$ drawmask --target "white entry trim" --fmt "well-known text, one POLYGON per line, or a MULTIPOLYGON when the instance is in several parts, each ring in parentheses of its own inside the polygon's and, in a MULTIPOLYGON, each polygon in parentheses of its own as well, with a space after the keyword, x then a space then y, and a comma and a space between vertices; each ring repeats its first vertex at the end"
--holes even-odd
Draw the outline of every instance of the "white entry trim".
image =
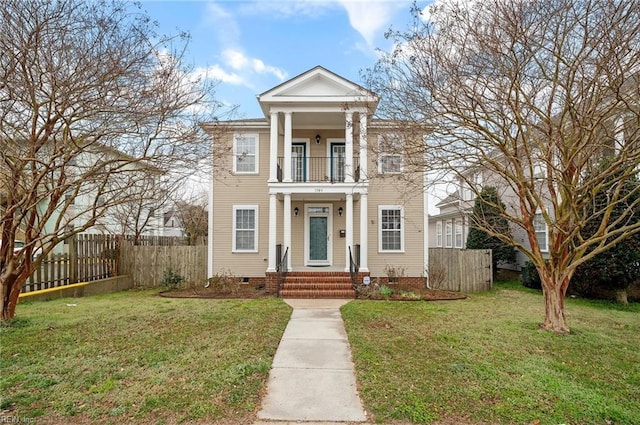
POLYGON ((333 247, 332 233, 333 225, 333 213, 332 204, 308 204, 304 203, 304 250, 305 266, 331 266, 333 257, 332 247, 333 247), (310 258, 310 217, 327 217, 327 262, 311 261, 310 258), (329 208, 327 213, 310 212, 310 209, 319 207, 322 208, 329 208))

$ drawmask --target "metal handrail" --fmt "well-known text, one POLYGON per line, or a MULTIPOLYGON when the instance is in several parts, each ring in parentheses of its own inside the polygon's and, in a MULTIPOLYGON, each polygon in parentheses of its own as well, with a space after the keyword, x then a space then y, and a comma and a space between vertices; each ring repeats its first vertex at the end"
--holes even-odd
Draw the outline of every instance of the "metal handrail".
MULTIPOLYGON (((346 164, 344 158, 332 157, 303 157, 299 158, 292 158, 292 173, 291 178, 293 182, 304 183, 311 182, 344 183, 347 176, 346 164)), ((360 181, 360 174, 359 157, 354 156, 353 159, 351 176, 355 182, 360 181)), ((284 157, 279 156, 277 166, 277 178, 279 182, 283 182, 284 157)))
POLYGON ((355 290, 356 289, 358 284, 357 277, 359 270, 359 266, 354 260, 352 252, 351 247, 349 247, 349 252, 350 268, 349 266, 351 280, 353 289, 355 290))
POLYGON ((276 288, 278 298, 280 295, 281 284, 285 281, 287 275, 288 269, 288 247, 287 247, 283 256, 280 260, 276 267, 277 277, 277 288, 276 288))

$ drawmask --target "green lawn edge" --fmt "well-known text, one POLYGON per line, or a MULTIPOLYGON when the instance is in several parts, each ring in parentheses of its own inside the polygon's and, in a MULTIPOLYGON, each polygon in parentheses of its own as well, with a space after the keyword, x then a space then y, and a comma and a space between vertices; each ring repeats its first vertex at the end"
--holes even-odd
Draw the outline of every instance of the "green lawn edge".
POLYGON ((342 314, 352 350, 360 393, 364 403, 376 422, 400 421, 413 423, 480 424, 640 424, 640 305, 620 306, 607 302, 567 298, 567 317, 572 330, 570 335, 557 335, 542 331, 537 327, 543 318, 544 308, 540 292, 524 288, 517 282, 500 283, 490 292, 471 295, 467 300, 438 302, 406 302, 354 301, 342 307, 342 314))
POLYGON ((291 314, 291 308, 279 299, 227 300, 170 299, 157 296, 157 291, 129 291, 84 298, 68 298, 45 302, 20 303, 15 320, 1 327, 2 350, 0 357, 2 365, 0 409, 4 417, 33 418, 38 423, 216 423, 251 423, 262 397, 275 352, 291 314))

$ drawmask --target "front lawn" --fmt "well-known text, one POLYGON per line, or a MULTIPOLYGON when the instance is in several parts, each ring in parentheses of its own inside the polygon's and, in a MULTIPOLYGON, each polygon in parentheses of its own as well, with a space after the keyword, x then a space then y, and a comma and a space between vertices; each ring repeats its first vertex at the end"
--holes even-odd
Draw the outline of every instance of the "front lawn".
POLYGON ((274 354, 292 310, 280 300, 271 298, 256 300, 205 300, 160 298, 154 291, 133 291, 92 297, 19 304, 15 321, 0 328, 2 342, 0 387, 2 416, 26 419, 35 418, 36 423, 212 423, 218 421, 229 423, 250 423, 259 404, 274 354))
POLYGON ((539 292, 499 284, 491 293, 473 295, 467 300, 430 303, 414 302, 355 301, 343 306, 342 312, 352 349, 361 396, 365 405, 379 422, 398 420, 419 423, 469 424, 640 424, 640 304, 621 307, 601 301, 567 300, 568 320, 572 330, 570 335, 561 336, 538 330, 538 325, 543 319, 544 306, 539 292))

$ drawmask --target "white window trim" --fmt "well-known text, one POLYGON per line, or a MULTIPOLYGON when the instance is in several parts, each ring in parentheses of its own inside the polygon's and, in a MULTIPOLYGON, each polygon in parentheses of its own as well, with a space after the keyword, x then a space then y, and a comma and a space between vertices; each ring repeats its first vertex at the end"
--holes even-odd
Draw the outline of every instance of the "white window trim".
POLYGON ((454 220, 454 229, 453 236, 454 240, 453 240, 455 249, 456 248, 463 248, 464 243, 463 238, 463 228, 462 219, 458 219, 454 220), (458 241, 458 236, 460 236, 459 240, 458 241))
POLYGON ((439 220, 436 223, 436 247, 443 247, 443 229, 442 222, 443 221, 439 220))
POLYGON ((405 253, 405 241, 404 234, 405 232, 404 207, 400 205, 378 205, 378 253, 405 253), (382 244, 382 210, 400 210, 400 215, 401 219, 400 226, 400 250, 391 250, 383 249, 382 244))
POLYGON ((259 205, 233 205, 232 218, 232 253, 254 253, 258 252, 259 232, 259 205), (236 210, 255 210, 254 243, 254 249, 250 250, 242 250, 236 249, 236 235, 237 231, 236 222, 236 210))
POLYGON ((545 238, 545 242, 544 246, 540 246, 540 251, 546 253, 550 252, 549 251, 549 233, 548 226, 541 212, 536 212, 535 216, 534 217, 534 228, 536 235, 536 239, 538 239, 537 235, 542 231, 535 230, 535 217, 540 216, 542 219, 545 227, 544 230, 545 238))
POLYGON ((259 174, 259 133, 234 133, 233 138, 233 173, 243 175, 252 175, 259 174), (237 161, 238 157, 237 146, 237 140, 239 137, 244 138, 253 138, 255 145, 255 171, 237 171, 237 161))
POLYGON ((445 222, 445 235, 444 244, 446 248, 452 248, 453 246, 453 224, 452 220, 448 220, 446 221, 445 222))
MULTIPOLYGON (((403 173, 404 169, 404 158, 402 153, 391 153, 383 151, 381 145, 384 135, 379 133, 378 138, 378 148, 380 152, 377 163, 378 173, 382 175, 394 175, 403 173), (400 171, 387 171, 383 170, 383 159, 388 157, 400 157, 400 171)), ((394 136, 391 133, 390 136, 394 136)))

